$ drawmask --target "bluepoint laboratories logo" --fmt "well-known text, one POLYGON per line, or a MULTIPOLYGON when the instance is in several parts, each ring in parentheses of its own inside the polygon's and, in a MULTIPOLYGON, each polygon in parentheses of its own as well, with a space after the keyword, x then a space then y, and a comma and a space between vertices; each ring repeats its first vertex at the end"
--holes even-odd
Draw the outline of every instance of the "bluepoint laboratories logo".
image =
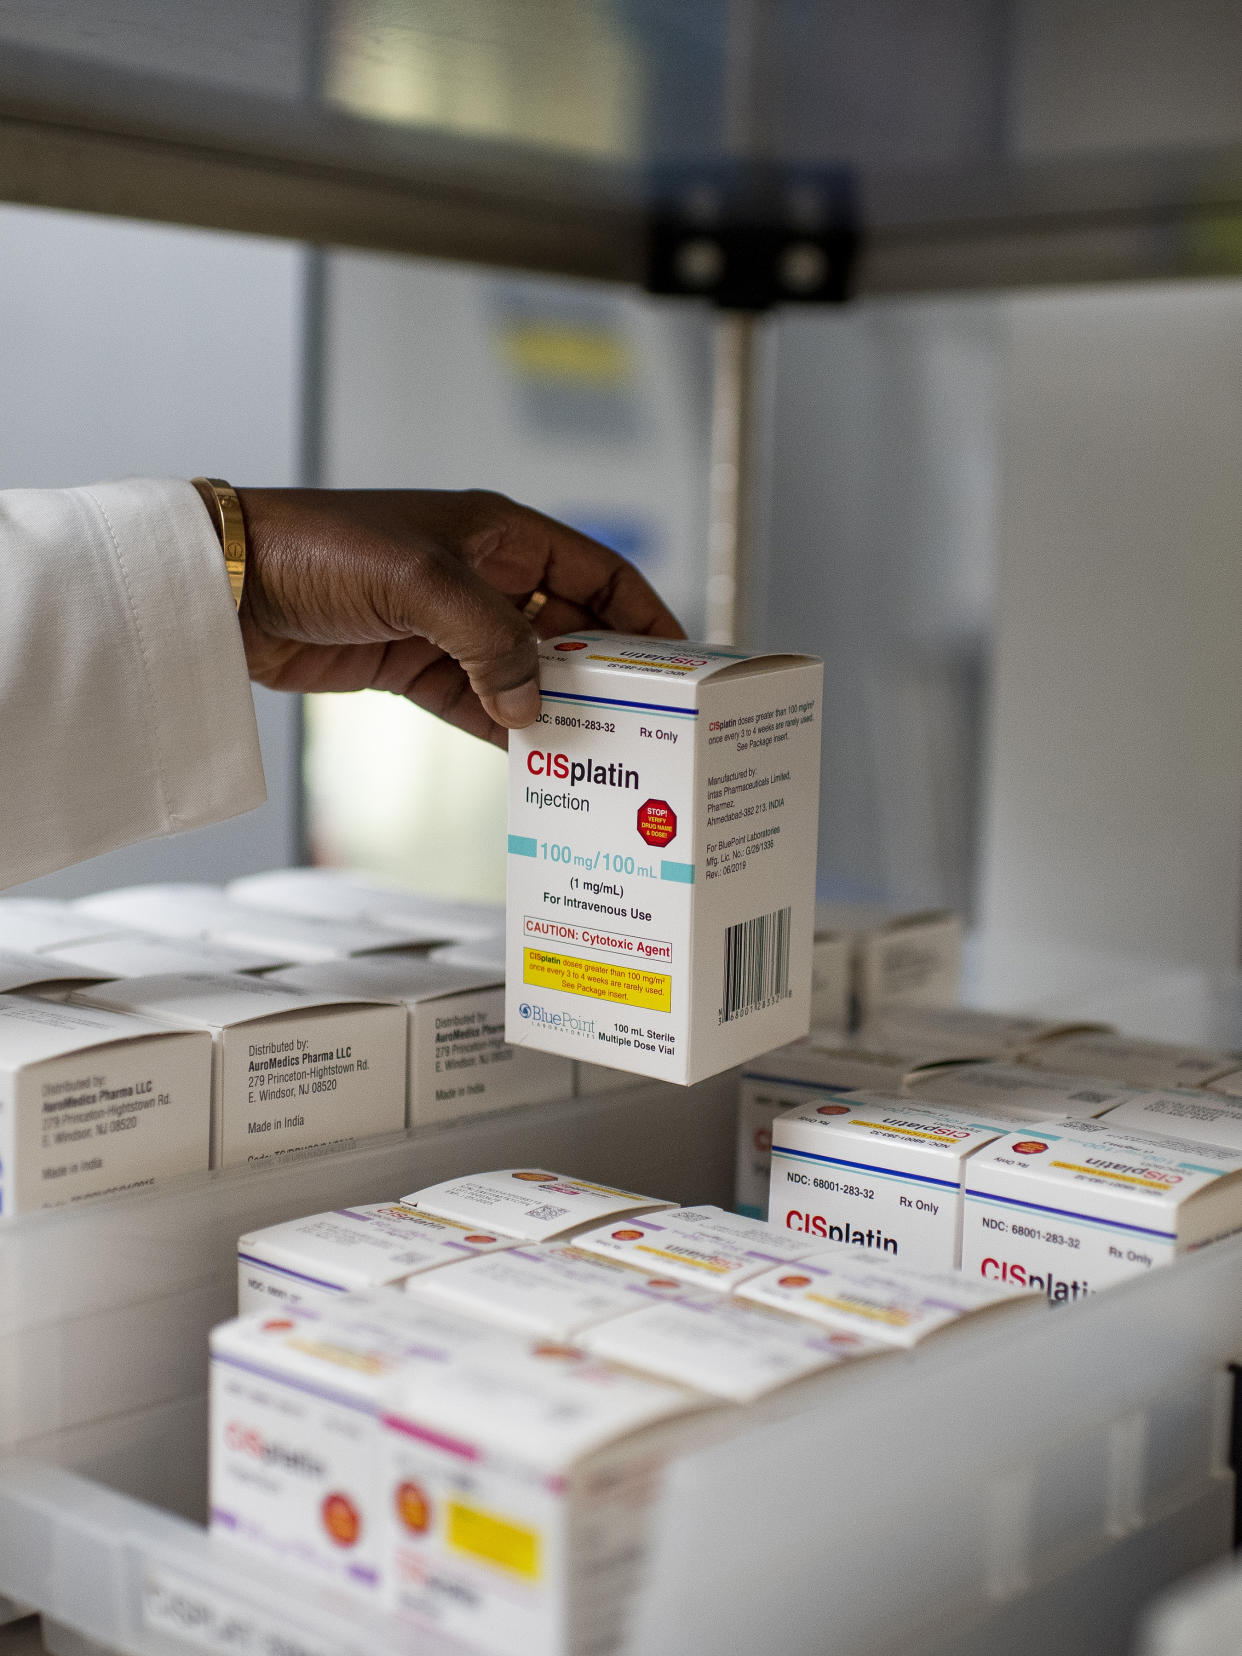
POLYGON ((585 1037, 592 1037, 595 1033, 594 1019, 585 1019, 570 1013, 559 1011, 553 1012, 536 1003, 522 1001, 518 1008, 520 1017, 550 1030, 585 1037))

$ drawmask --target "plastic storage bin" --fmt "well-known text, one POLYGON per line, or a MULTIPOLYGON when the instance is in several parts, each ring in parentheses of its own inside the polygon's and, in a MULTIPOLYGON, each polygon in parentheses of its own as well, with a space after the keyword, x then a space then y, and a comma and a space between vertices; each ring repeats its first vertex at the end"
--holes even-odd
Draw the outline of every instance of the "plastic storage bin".
POLYGON ((1135 1656, 1235 1656, 1242 1647, 1242 1562, 1200 1574, 1180 1585, 1158 1603, 1146 1619, 1135 1645, 1135 1656))
POLYGON ((16 1449, 73 1465, 99 1440, 101 1423, 198 1395, 206 1386, 208 1329, 236 1311, 236 1240, 248 1229, 348 1204, 394 1199, 412 1188, 484 1167, 530 1164, 550 1166, 684 1201, 729 1201, 737 1075, 726 1075, 691 1090, 657 1084, 513 1110, 451 1126, 369 1139, 344 1153, 291 1155, 279 1165, 229 1170, 166 1182, 150 1191, 38 1213, 0 1225, 0 1451, 16 1449))
MULTIPOLYGON (((1233 1484, 1226 1463, 1231 1390, 1225 1363, 1242 1350, 1242 1241, 1233 1241, 1062 1312, 1033 1311, 834 1376, 813 1406, 791 1393, 752 1413, 746 1431, 687 1452, 670 1466, 654 1520, 652 1560, 636 1610, 629 1649, 650 1656, 756 1649, 820 1656, 987 1656, 1001 1651, 1123 1656, 1135 1616, 1161 1586, 1226 1552, 1232 1536, 1233 1484)), ((4 1431, 25 1454, 0 1463, 0 1594, 43 1613, 51 1646, 70 1656, 98 1647, 145 1656, 237 1651, 263 1656, 356 1656, 439 1651, 441 1642, 245 1557, 188 1520, 204 1510, 206 1329, 233 1305, 235 1236, 249 1225, 386 1194, 474 1167, 541 1161, 688 1200, 718 1200, 730 1177, 734 1079, 685 1092, 653 1086, 552 1105, 264 1171, 212 1175, 137 1197, 16 1221, 2 1236, 4 1431)))

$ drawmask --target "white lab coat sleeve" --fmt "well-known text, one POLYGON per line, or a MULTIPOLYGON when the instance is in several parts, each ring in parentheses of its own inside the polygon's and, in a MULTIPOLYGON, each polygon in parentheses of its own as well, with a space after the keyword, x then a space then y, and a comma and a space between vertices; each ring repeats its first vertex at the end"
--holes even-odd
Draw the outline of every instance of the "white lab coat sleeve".
POLYGON ((0 887, 9 886, 134 841, 211 823, 260 805, 265 793, 253 703, 238 626, 219 543, 200 497, 188 482, 137 479, 72 489, 0 491, 0 887))

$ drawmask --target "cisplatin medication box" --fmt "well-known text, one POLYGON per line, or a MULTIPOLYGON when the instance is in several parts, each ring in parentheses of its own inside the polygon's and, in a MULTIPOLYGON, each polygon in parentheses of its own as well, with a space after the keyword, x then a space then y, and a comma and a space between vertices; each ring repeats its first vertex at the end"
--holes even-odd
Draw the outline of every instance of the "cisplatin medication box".
POLYGON ((955 1269, 959 1264, 962 1220, 962 1169, 977 1152, 1010 1129, 1012 1123, 983 1113, 858 1093, 817 1103, 812 1101, 778 1117, 773 1125, 770 1223, 796 1236, 809 1251, 816 1241, 846 1243, 926 1269, 955 1269))
POLYGON ((849 986, 851 1023, 863 1024, 883 1008, 894 1005, 951 1006, 959 999, 963 930, 961 916, 946 910, 904 911, 867 903, 819 903, 816 910, 816 930, 821 936, 834 933, 847 940, 849 952, 849 986))
POLYGON ((1090 1077, 1067 1075, 1026 1066, 989 1062, 938 1067, 908 1077, 905 1094, 922 1102, 945 1104, 973 1111, 985 1110, 990 1116, 1003 1116, 1017 1123, 1031 1123, 1056 1118, 1097 1119, 1134 1096, 1134 1090, 1090 1077))
POLYGON ((212 1045, 206 1036, 178 1033, 144 1020, 12 994, 0 994, 0 1214, 6 1217, 154 1184, 159 1180, 208 1169, 212 1045))
POLYGON ((939 1272, 895 1266, 838 1246, 806 1257, 793 1266, 775 1269, 740 1286, 738 1298, 823 1324, 826 1328, 888 1346, 912 1347, 927 1337, 982 1313, 1014 1308, 1023 1301, 1037 1302, 1036 1291, 1010 1284, 973 1279, 958 1271, 939 1272))
POLYGON ((381 1512, 387 1490, 380 1419, 393 1378, 413 1366, 447 1367, 467 1349, 503 1338, 494 1328, 424 1309, 415 1327, 399 1295, 387 1295, 384 1305, 353 1295, 332 1305, 270 1308, 221 1325, 212 1331, 210 1385, 210 1518, 212 1531, 304 1573, 374 1597, 380 1587, 386 1553, 381 1512))
POLYGON ((1175 1257, 1242 1229, 1242 1152, 1194 1140, 1111 1126, 1107 1117, 1099 1121, 1052 1121, 995 1140, 967 1164, 962 1269, 973 1277, 1039 1289, 1053 1302, 1072 1300, 1171 1261, 1175 1257))
POLYGON ((712 1399, 547 1341, 514 1350, 479 1350, 437 1369, 426 1363, 401 1375, 385 1417, 386 1489, 382 1505, 388 1550, 388 1602, 393 1610, 497 1656, 604 1656, 625 1646, 632 1609, 650 1545, 652 1509, 667 1461, 691 1439, 697 1412, 712 1409, 712 1399))
POLYGON ((580 1336, 582 1346, 600 1356, 731 1402, 748 1403, 792 1383, 886 1349, 876 1341, 852 1331, 811 1327, 788 1316, 777 1316, 739 1298, 688 1292, 680 1300, 649 1306, 633 1314, 596 1324, 580 1336))
POLYGON ((303 1305, 335 1300, 342 1294, 400 1287, 410 1276, 461 1262, 483 1252, 517 1246, 514 1241, 395 1203, 379 1203, 317 1214, 247 1233, 238 1240, 238 1309, 240 1314, 274 1305, 303 1305))
POLYGON ((428 947, 442 938, 438 929, 402 919, 384 927, 366 921, 314 918, 244 904, 227 897, 221 888, 193 882, 173 882, 118 889, 79 900, 76 906, 87 915, 131 929, 173 938, 195 939, 222 946, 236 946, 264 956, 271 967, 334 959, 404 947, 428 947))
POLYGON ((744 1067, 740 1081, 735 1153, 735 1202, 740 1213, 757 1218, 767 1217, 771 1166, 771 1129, 776 1116, 817 1096, 861 1090, 895 1096, 904 1092, 912 1078, 938 1067, 991 1056, 977 1034, 971 1039, 961 1035, 868 1030, 851 1037, 816 1031, 809 1038, 757 1058, 744 1067))
POLYGON ((1110 1032, 1082 1032, 1036 1043, 1022 1053, 1023 1062, 1038 1067, 1093 1076, 1139 1088, 1170 1089, 1210 1085, 1239 1067, 1239 1054, 1233 1052, 1145 1040, 1110 1032))
POLYGON ((440 959, 409 952, 298 966, 274 974, 268 979, 304 991, 400 1002, 408 1014, 408 1124, 412 1127, 430 1126, 534 1102, 550 1102, 573 1096, 574 1080, 572 1061, 542 1052, 514 1047, 505 1040, 503 972, 447 963, 440 959))
POLYGON ((803 1238, 795 1239, 770 1225, 708 1205, 675 1209, 646 1217, 625 1218, 577 1236, 576 1247, 646 1272, 692 1284, 715 1293, 729 1293, 740 1283, 782 1262, 798 1258, 816 1245, 803 1238))
POLYGON ((572 1243, 549 1242, 529 1245, 459 1264, 451 1271, 408 1279, 404 1289, 412 1300, 475 1316, 527 1336, 570 1342, 595 1324, 684 1293, 679 1281, 656 1270, 639 1272, 576 1248, 572 1243))
POLYGON ((693 1083, 806 1033, 809 1027, 818 810, 822 665, 810 656, 755 656, 713 647, 583 632, 540 644, 542 710, 536 725, 512 734, 509 750, 507 1037, 512 1042, 681 1084, 693 1083))
POLYGON ((518 1168, 485 1172, 447 1181, 401 1197, 403 1203, 473 1227, 495 1231, 530 1243, 570 1236, 617 1214, 637 1214, 675 1206, 669 1202, 536 1168, 518 1168))
POLYGON ((188 974, 125 979, 76 992, 74 1001, 129 1013, 170 1025, 209 1031, 214 1041, 212 1100, 212 1166, 225 1167, 265 1161, 297 1150, 348 1145, 358 1138, 403 1129, 405 1121, 406 1063, 406 1014, 400 1006, 306 992, 244 975, 188 974))

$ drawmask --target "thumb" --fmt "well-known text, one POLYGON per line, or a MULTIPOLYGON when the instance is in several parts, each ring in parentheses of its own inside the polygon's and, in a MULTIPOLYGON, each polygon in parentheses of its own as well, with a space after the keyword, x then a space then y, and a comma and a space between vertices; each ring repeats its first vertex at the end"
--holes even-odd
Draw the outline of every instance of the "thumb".
POLYGON ((533 628, 508 599, 459 560, 435 548, 428 548, 420 560, 416 578, 399 580, 399 591, 376 596, 377 608, 388 610, 395 626, 408 633, 422 635, 460 664, 485 711, 499 726, 518 729, 534 722, 540 711, 537 642, 533 628))

